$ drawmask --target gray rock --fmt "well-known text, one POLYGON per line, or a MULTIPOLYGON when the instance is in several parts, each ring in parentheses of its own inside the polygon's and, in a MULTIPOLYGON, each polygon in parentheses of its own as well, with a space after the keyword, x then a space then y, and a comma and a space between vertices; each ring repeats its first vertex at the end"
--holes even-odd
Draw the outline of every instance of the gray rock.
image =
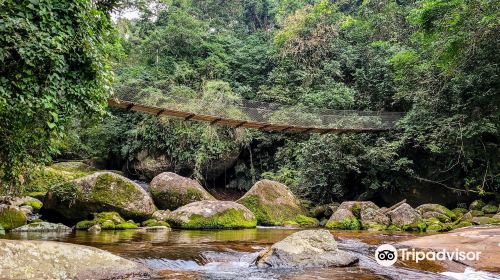
POLYGON ((389 217, 384 214, 380 209, 369 208, 361 209, 360 218, 363 228, 367 229, 382 230, 386 228, 390 223, 390 221, 389 217))
POLYGON ((97 233, 101 231, 101 226, 98 224, 96 224, 92 226, 88 229, 88 231, 93 233, 97 233))
POLYGON ((418 211, 412 208, 409 204, 405 203, 403 203, 396 208, 388 212, 388 215, 390 219, 392 224, 396 226, 401 227, 413 225, 421 222, 422 218, 418 211))
POLYGON ((27 216, 33 213, 33 207, 32 207, 28 205, 23 205, 25 206, 21 206, 19 207, 21 211, 23 211, 27 216))
POLYGON ((0 272, 1 278, 10 279, 121 279, 137 277, 146 277, 151 275, 151 271, 142 265, 93 247, 58 242, 48 241, 4 240, 0 240, 0 272))
POLYGON ((166 221, 168 218, 171 212, 170 210, 157 210, 152 214, 152 218, 153 218, 159 221, 166 221))
POLYGON ((176 209, 192 202, 206 200, 215 200, 215 198, 202 187, 197 181, 169 172, 164 172, 153 178, 148 189, 157 206, 161 209, 175 210, 176 209))
POLYGON ((357 262, 358 258, 347 252, 338 249, 334 237, 326 230, 306 230, 297 232, 274 244, 269 249, 262 251, 255 261, 256 267, 291 268, 320 267, 343 266, 347 266, 357 262))
POLYGON ((37 222, 29 224, 14 229, 11 231, 16 232, 64 232, 71 231, 71 228, 62 224, 58 223, 58 224, 46 222, 37 222))
POLYGON ((253 213, 244 206, 232 201, 214 201, 207 200, 201 201, 193 202, 177 209, 169 214, 168 222, 171 226, 180 228, 197 229, 222 228, 252 228, 256 226, 257 221, 253 213))
POLYGON ((166 226, 152 226, 148 227, 144 227, 143 229, 146 231, 150 232, 165 231, 171 231, 171 228, 170 228, 166 226))

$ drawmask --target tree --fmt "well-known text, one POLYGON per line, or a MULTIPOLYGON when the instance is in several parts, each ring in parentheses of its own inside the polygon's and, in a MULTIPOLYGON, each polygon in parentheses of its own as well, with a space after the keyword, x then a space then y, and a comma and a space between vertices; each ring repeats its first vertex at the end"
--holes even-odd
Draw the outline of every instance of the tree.
POLYGON ((75 117, 94 119, 103 115, 107 97, 110 92, 112 76, 109 61, 109 55, 114 46, 108 41, 113 34, 107 11, 100 10, 98 3, 86 0, 53 1, 49 0, 8 0, 0 2, 0 61, 2 65, 0 72, 0 183, 3 188, 12 187, 18 182, 23 171, 33 163, 44 162, 54 153, 68 123, 75 117))

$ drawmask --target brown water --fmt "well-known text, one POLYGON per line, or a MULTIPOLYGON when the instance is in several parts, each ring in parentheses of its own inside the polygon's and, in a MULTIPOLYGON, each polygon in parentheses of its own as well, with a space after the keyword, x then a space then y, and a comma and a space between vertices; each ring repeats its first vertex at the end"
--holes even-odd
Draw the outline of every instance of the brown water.
POLYGON ((116 231, 103 231, 97 235, 84 231, 79 231, 67 234, 39 233, 9 233, 3 238, 20 239, 53 240, 78 244, 93 246, 144 264, 156 271, 155 279, 419 279, 449 279, 438 272, 454 270, 449 264, 433 262, 421 263, 417 266, 413 264, 399 262, 393 267, 382 267, 376 263, 373 256, 376 248, 379 244, 401 241, 417 236, 417 233, 391 233, 360 231, 332 231, 340 248, 351 252, 359 257, 360 261, 356 266, 343 268, 330 268, 294 270, 259 269, 251 265, 259 251, 291 234, 297 230, 280 228, 258 228, 241 230, 173 230, 169 232, 147 232, 138 230, 116 231))

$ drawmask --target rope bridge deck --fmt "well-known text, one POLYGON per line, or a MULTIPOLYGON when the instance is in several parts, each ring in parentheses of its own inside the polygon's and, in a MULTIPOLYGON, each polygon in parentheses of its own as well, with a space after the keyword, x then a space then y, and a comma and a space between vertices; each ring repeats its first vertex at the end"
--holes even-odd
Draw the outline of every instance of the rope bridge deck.
POLYGON ((158 116, 166 116, 184 120, 203 122, 213 125, 223 125, 238 128, 242 127, 267 131, 311 133, 371 132, 377 132, 386 131, 394 127, 395 123, 404 115, 400 112, 358 111, 348 110, 328 110, 302 107, 286 106, 274 103, 259 102, 246 100, 234 100, 230 102, 218 100, 207 101, 202 99, 171 98, 167 100, 157 101, 153 105, 149 105, 112 98, 108 100, 109 107, 150 114, 158 116))

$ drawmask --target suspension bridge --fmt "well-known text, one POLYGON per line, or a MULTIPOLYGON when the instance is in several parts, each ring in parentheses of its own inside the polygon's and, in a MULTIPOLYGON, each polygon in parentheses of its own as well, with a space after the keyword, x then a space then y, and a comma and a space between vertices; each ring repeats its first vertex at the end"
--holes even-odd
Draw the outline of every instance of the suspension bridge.
POLYGON ((205 122, 214 125, 222 125, 237 128, 244 128, 257 129, 266 131, 310 133, 376 132, 386 131, 392 129, 397 121, 404 115, 400 112, 365 111, 345 110, 329 110, 299 106, 285 106, 281 104, 253 101, 241 99, 228 100, 220 97, 206 99, 202 97, 198 98, 164 97, 149 99, 145 102, 131 101, 112 98, 108 100, 109 107, 155 115, 159 117, 164 116, 189 121, 205 122))

